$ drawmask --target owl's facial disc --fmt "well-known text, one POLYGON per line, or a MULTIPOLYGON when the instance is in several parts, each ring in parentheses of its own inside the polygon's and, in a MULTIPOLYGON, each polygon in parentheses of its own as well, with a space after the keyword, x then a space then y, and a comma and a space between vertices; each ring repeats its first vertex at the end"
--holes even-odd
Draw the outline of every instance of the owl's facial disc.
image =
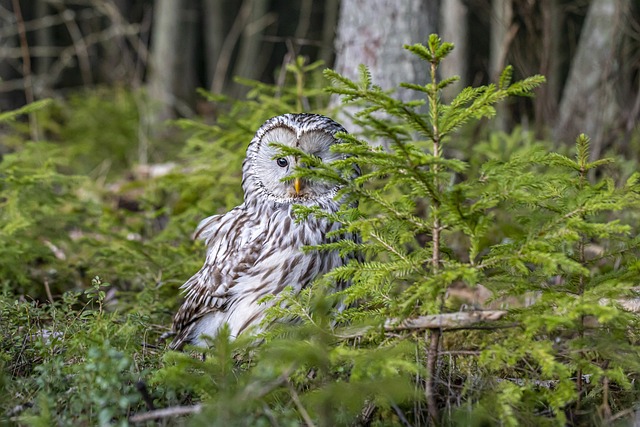
POLYGON ((305 166, 294 156, 286 156, 282 157, 276 144, 284 145, 299 149, 306 153, 317 157, 326 162, 337 160, 340 156, 331 152, 329 147, 336 142, 330 133, 320 130, 311 130, 304 132, 297 132, 293 129, 285 125, 280 125, 265 132, 261 139, 260 147, 254 159, 254 173, 256 179, 268 197, 277 201, 298 203, 304 201, 311 201, 323 198, 332 197, 335 193, 335 185, 317 181, 310 181, 299 178, 290 178, 296 168, 305 166))

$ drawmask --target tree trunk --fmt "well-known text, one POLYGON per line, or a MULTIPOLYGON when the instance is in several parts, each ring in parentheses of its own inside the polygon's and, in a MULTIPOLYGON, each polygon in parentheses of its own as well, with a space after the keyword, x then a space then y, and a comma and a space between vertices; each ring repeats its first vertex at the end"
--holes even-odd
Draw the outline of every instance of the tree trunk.
POLYGON ((174 83, 177 79, 180 38, 179 32, 182 7, 181 2, 173 0, 157 0, 154 12, 154 27, 152 32, 151 53, 151 67, 149 80, 149 92, 151 99, 159 103, 159 110, 155 120, 162 121, 176 116, 174 107, 175 100, 174 83))
POLYGON ((450 100, 463 88, 468 85, 467 80, 468 61, 467 54, 468 43, 467 38, 468 33, 467 18, 467 7, 462 0, 443 0, 441 7, 442 40, 453 43, 455 48, 442 63, 440 70, 442 78, 448 78, 457 75, 461 80, 445 89, 444 96, 446 100, 450 100))
MULTIPOLYGON (((258 79, 264 70, 259 65, 259 60, 261 51, 264 47, 263 39, 265 27, 272 22, 268 13, 268 5, 266 0, 251 0, 251 9, 248 20, 248 24, 244 27, 238 55, 234 69, 234 76, 239 76, 251 79, 258 79)), ((235 97, 240 98, 244 96, 248 90, 246 86, 235 85, 233 93, 235 97)))
POLYGON ((148 82, 150 98, 158 104, 158 110, 152 121, 156 123, 176 117, 178 110, 183 115, 189 115, 193 89, 196 85, 195 81, 194 56, 197 26, 195 21, 197 16, 194 7, 193 0, 157 0, 154 12, 154 27, 152 32, 151 51, 151 67, 148 82))
MULTIPOLYGON (((509 48, 517 30, 517 26, 513 25, 513 5, 512 0, 492 0, 491 42, 490 48, 489 69, 489 76, 492 81, 497 81, 506 64, 509 48)), ((508 121, 508 110, 503 102, 497 106, 497 114, 493 122, 494 128, 498 130, 506 130, 508 121)))
POLYGON ((252 4, 253 0, 243 0, 238 10, 233 19, 233 23, 225 34, 225 38, 221 47, 220 53, 216 62, 213 76, 210 91, 214 93, 227 93, 226 84, 229 71, 233 57, 233 53, 242 35, 244 29, 248 23, 250 18, 253 5, 252 4))
MULTIPOLYGON (((429 35, 437 30, 436 25, 439 15, 439 1, 407 0, 342 0, 336 42, 336 71, 351 79, 357 79, 359 64, 364 64, 369 68, 374 83, 386 90, 397 88, 400 82, 427 83, 428 65, 402 48, 403 44, 426 43, 429 35)), ((415 92, 399 88, 397 92, 401 99, 407 101, 419 97, 415 92)), ((352 127, 349 118, 343 115, 340 119, 347 128, 352 127)), ((354 109, 346 108, 346 115, 352 114, 354 109)))
POLYGON ((542 43, 540 57, 540 67, 538 72, 546 77, 546 83, 539 88, 535 100, 535 114, 537 133, 542 135, 548 128, 548 124, 553 122, 557 115, 558 101, 559 103, 561 53, 560 48, 562 17, 559 5, 557 0, 542 0, 541 4, 542 38, 542 43))
MULTIPOLYGON (((20 66, 15 59, 4 55, 4 50, 14 50, 20 47, 19 37, 16 29, 15 33, 9 36, 0 37, 0 111, 7 111, 22 106, 25 102, 24 85, 27 81, 23 79, 20 66)), ((11 13, 0 14, 0 27, 17 27, 14 17, 11 13)), ((12 0, 0 0, 0 8, 5 11, 13 11, 12 0)), ((2 147, 0 144, 0 155, 2 152, 2 147)))
POLYGON ((621 56, 620 49, 626 29, 624 16, 630 12, 631 0, 594 0, 590 5, 570 71, 564 90, 560 106, 560 116, 555 129, 556 137, 568 142, 574 140, 579 133, 586 133, 592 138, 592 158, 598 158, 604 145, 617 137, 615 131, 620 131, 621 108, 617 93, 617 87, 621 66, 620 62, 621 56))
POLYGON ((204 26, 203 32, 204 36, 206 67, 206 81, 207 87, 211 87, 216 69, 216 65, 223 45, 226 30, 224 24, 224 13, 223 6, 224 0, 203 0, 204 18, 203 16, 204 26))
POLYGON ((200 9, 198 4, 198 0, 183 0, 182 18, 180 22, 180 30, 181 44, 178 50, 178 78, 175 84, 176 104, 176 110, 180 116, 187 117, 194 115, 196 96, 197 98, 196 90, 200 85, 198 77, 196 53, 196 48, 200 31, 199 22, 199 17, 200 9))
POLYGON ((339 4, 338 0, 327 0, 324 4, 324 14, 322 34, 322 44, 320 51, 319 58, 324 61, 325 66, 332 66, 334 54, 334 50, 333 46, 335 38, 338 19, 339 4))
MULTIPOLYGON (((42 47, 50 46, 52 39, 53 41, 52 32, 52 26, 44 26, 35 30, 35 46, 42 47)), ((38 56, 34 58, 34 71, 36 75, 44 75, 48 70, 52 61, 52 57, 43 55, 44 56, 38 56)), ((43 19, 50 14, 49 4, 44 1, 38 1, 35 5, 35 19, 39 20, 43 19)), ((49 91, 51 88, 44 88, 45 91, 49 91)))

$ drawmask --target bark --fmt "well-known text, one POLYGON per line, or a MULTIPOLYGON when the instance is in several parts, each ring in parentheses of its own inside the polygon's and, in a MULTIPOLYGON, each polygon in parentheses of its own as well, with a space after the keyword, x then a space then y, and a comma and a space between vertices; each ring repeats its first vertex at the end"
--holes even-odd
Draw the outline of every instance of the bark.
MULTIPOLYGON (((439 1, 407 0, 399 1, 393 0, 342 0, 336 40, 336 60, 335 69, 346 77, 357 80, 358 68, 359 64, 364 64, 369 68, 374 83, 386 90, 397 88, 400 82, 427 83, 428 65, 402 48, 403 44, 426 43, 430 33, 437 32, 436 23, 438 19, 439 1)), ((419 97, 414 91, 398 89, 397 93, 401 99, 408 101, 419 97)), ((339 118, 347 128, 353 127, 350 120, 344 114, 339 118)), ((347 115, 354 111, 350 107, 344 110, 347 115)), ((334 98, 333 103, 338 103, 334 98)))
POLYGON ((319 56, 321 60, 323 60, 326 66, 330 66, 332 63, 334 55, 334 50, 333 45, 336 33, 336 28, 338 20, 339 3, 338 0, 327 0, 324 5, 324 15, 322 33, 322 45, 319 56))
POLYGON ((197 73, 196 47, 200 29, 198 24, 199 20, 199 15, 198 0, 183 0, 182 20, 180 22, 180 30, 181 44, 178 50, 178 72, 175 92, 177 101, 176 106, 176 110, 180 116, 189 116, 193 115, 196 98, 196 89, 199 85, 197 73))
POLYGON ((300 5, 300 10, 298 18, 298 24, 296 30, 294 34, 294 38, 299 39, 304 39, 307 35, 309 30, 312 7, 313 0, 301 0, 300 5))
POLYGON ((252 0, 244 0, 241 5, 233 21, 233 23, 226 33, 218 58, 216 62, 213 76, 210 91, 214 93, 223 93, 225 89, 229 67, 231 66, 233 53, 242 35, 243 30, 249 22, 252 8, 252 0))
MULTIPOLYGON (((268 2, 264 0, 251 0, 251 10, 248 18, 249 22, 244 28, 237 60, 234 69, 234 76, 239 76, 251 79, 258 79, 264 70, 258 65, 261 51, 263 47, 264 30, 266 26, 273 22, 271 18, 272 15, 268 15, 268 2)), ((239 98, 247 92, 248 88, 241 86, 235 88, 234 95, 239 98)))
POLYGON ((154 28, 152 32, 151 61, 151 67, 149 81, 149 93, 151 98, 158 103, 160 110, 156 116, 157 120, 161 121, 175 116, 175 111, 173 107, 175 102, 175 93, 174 89, 177 76, 179 55, 179 24, 182 8, 180 2, 172 0, 158 0, 155 5, 154 16, 154 28))
MULTIPOLYGON (((35 34, 35 45, 40 47, 43 46, 49 46, 53 39, 52 34, 52 26, 44 26, 34 32, 35 34)), ((47 56, 39 56, 34 58, 34 72, 38 75, 46 73, 51 63, 51 57, 47 56)), ((49 15, 50 11, 48 3, 43 1, 38 1, 35 5, 35 19, 42 19, 49 15)))
POLYGON ((216 66, 224 41, 225 28, 224 23, 224 13, 223 6, 224 0, 203 0, 204 12, 204 38, 205 50, 207 83, 208 87, 211 87, 216 68, 216 66))
POLYGON ((555 129, 556 137, 569 142, 574 140, 579 133, 587 133, 592 139, 592 158, 598 158, 604 145, 616 138, 616 131, 620 130, 621 108, 617 93, 621 69, 621 58, 620 50, 626 29, 624 17, 630 10, 631 0, 594 0, 589 7, 576 52, 574 56, 559 108, 560 116, 555 129))
POLYGON ((538 72, 546 77, 546 83, 539 88, 535 100, 535 114, 537 131, 540 135, 549 122, 551 124, 557 115, 557 111, 559 99, 561 54, 560 48, 562 17, 559 5, 557 0, 542 0, 541 5, 542 35, 541 45, 540 67, 538 72))
MULTIPOLYGON (((5 54, 5 50, 13 51, 19 48, 19 38, 17 32, 9 36, 0 37, 0 111, 5 111, 19 107, 25 103, 24 88, 24 81, 20 81, 21 77, 19 62, 5 54), (19 84, 15 84, 15 81, 19 81, 19 84)), ((3 28, 16 25, 12 15, 8 13, 6 14, 0 14, 0 28, 3 28)), ((0 0, 0 8, 8 11, 12 10, 12 0, 0 0)), ((2 151, 2 147, 0 144, 0 155, 2 151)))
MULTIPOLYGON (((492 0, 491 42, 490 48, 489 69, 489 73, 491 81, 497 81, 506 64, 509 49, 518 28, 513 22, 513 5, 512 0, 492 0)), ((495 129, 502 130, 506 130, 508 119, 508 111, 504 103, 497 105, 497 114, 493 122, 495 129)))
POLYGON ((514 35, 512 35, 516 27, 512 27, 513 21, 513 7, 512 0, 492 0, 492 7, 491 36, 490 60, 490 75, 493 80, 497 79, 504 68, 506 64, 506 60, 509 48, 514 35))
POLYGON ((468 69, 467 65, 468 61, 467 56, 468 43, 467 6, 462 0, 443 0, 441 7, 442 40, 453 43, 455 48, 441 64, 440 71, 442 78, 448 78, 456 75, 461 79, 457 82, 444 90, 444 96, 445 100, 449 101, 463 88, 468 85, 467 79, 468 69))

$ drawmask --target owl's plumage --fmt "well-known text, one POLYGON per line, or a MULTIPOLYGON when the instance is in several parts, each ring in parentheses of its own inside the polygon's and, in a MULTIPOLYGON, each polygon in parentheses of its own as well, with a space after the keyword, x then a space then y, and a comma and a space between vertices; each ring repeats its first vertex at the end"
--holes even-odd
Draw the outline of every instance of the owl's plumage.
POLYGON ((334 198, 339 189, 333 184, 314 181, 282 180, 290 175, 298 164, 298 160, 292 156, 277 158, 279 150, 270 143, 276 143, 295 147, 326 162, 340 159, 342 155, 330 151, 331 145, 337 142, 334 133, 346 131, 341 125, 324 116, 312 114, 285 114, 268 120, 258 130, 248 147, 243 166, 244 203, 223 215, 215 215, 203 220, 197 227, 196 236, 205 240, 207 251, 204 266, 182 286, 185 300, 174 319, 172 349, 181 349, 185 344, 206 345, 202 335, 215 336, 224 323, 228 323, 233 337, 262 321, 269 303, 257 303, 266 295, 279 293, 288 285, 299 291, 320 275, 344 263, 338 252, 301 251, 302 246, 326 243, 328 232, 338 229, 341 225, 312 217, 296 224, 292 210, 294 204, 317 206, 327 211, 336 212, 342 203, 334 198))

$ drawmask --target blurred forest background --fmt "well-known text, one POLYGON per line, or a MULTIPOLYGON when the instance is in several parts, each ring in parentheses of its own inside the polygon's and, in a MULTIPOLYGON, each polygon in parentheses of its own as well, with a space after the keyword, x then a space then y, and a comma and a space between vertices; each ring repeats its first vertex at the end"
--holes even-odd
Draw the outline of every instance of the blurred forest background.
POLYGON ((148 422, 145 413, 163 407, 176 408, 160 425, 354 425, 474 425, 591 425, 640 420, 640 367, 638 301, 640 110, 640 1, 631 0, 0 0, 0 421, 31 425, 123 425, 148 422), (348 271, 355 308, 342 314, 343 325, 381 325, 379 333, 354 335, 352 329, 336 332, 311 291, 291 304, 306 328, 272 335, 258 349, 248 340, 229 341, 221 335, 204 360, 168 351, 158 339, 167 330, 180 300, 179 288, 202 264, 204 248, 189 238, 199 220, 241 204, 241 162, 254 132, 269 116, 302 111, 325 113, 345 124, 350 132, 389 149, 383 153, 349 140, 367 175, 364 188, 354 184, 348 189, 362 199, 360 214, 341 219, 363 235, 362 249, 373 262, 348 271), (483 306, 510 309, 508 319, 494 328, 455 329, 440 337, 438 327, 421 332, 387 329, 387 319, 456 313, 483 306), (426 43, 433 32, 456 47, 444 61, 435 64, 423 48, 403 49, 403 44, 426 43), (423 85, 457 75, 460 80, 432 93, 423 85), (442 230, 442 262, 431 263, 434 239, 442 230), (522 84, 500 75, 509 64, 515 81, 534 76, 522 84), (361 100, 362 104, 341 105, 340 94, 361 100), (445 131, 434 125, 432 114, 451 124, 445 131), (370 83, 395 92, 392 98, 382 94, 370 83), (365 106, 384 113, 356 115, 365 106), (403 175, 405 170, 423 171, 416 179, 403 175), (447 103, 468 86, 454 106, 447 103))
POLYGON ((457 47, 441 71, 444 76, 455 75, 462 77, 456 88, 493 82, 506 64, 513 64, 517 78, 538 73, 546 76, 548 83, 539 89, 533 102, 521 101, 500 115, 499 126, 505 129, 523 121, 540 135, 571 141, 580 130, 592 136, 597 153, 615 143, 618 151, 629 152, 629 139, 640 117, 640 5, 632 0, 441 0, 392 2, 380 0, 279 1, 255 0, 231 1, 218 0, 88 1, 3 0, 0 4, 0 107, 4 112, 41 98, 64 98, 78 92, 109 88, 147 94, 150 102, 140 106, 141 136, 153 133, 165 118, 201 116, 213 122, 218 111, 196 94, 197 87, 238 98, 246 95, 247 87, 237 83, 236 77, 283 85, 284 67, 300 54, 351 77, 355 75, 359 62, 370 66, 375 82, 387 90, 395 87, 401 78, 426 81, 427 69, 396 49, 401 45, 425 40, 429 33, 437 33, 457 47))

